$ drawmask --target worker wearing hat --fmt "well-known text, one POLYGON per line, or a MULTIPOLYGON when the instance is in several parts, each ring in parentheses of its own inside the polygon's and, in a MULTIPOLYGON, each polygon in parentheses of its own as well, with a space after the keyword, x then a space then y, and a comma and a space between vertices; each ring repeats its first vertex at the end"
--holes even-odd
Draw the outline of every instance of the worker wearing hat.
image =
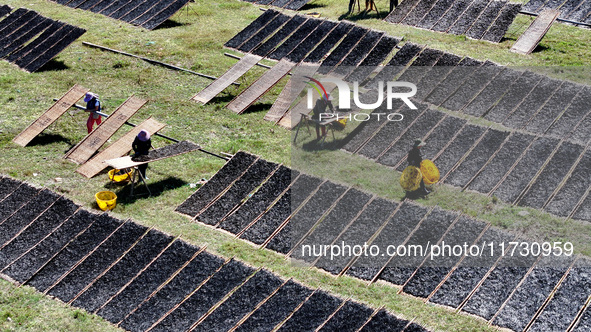
MULTIPOLYGON (((409 151, 407 159, 409 166, 413 166, 419 168, 422 161, 423 157, 422 153, 420 149, 427 144, 419 138, 414 140, 413 148, 409 151)), ((426 195, 431 192, 425 188, 424 182, 421 178, 420 188, 419 189, 419 194, 426 195)))
POLYGON ((95 112, 99 112, 101 108, 100 105, 99 96, 96 94, 91 92, 87 92, 84 98, 84 102, 86 102, 86 112, 90 112, 89 116, 87 120, 87 130, 90 134, 93 130, 93 126, 96 122, 97 126, 101 124, 101 116, 95 112))
POLYGON ((316 131, 317 139, 326 136, 326 127, 319 124, 321 114, 326 113, 326 109, 329 108, 331 113, 334 113, 334 107, 332 104, 333 97, 329 94, 325 94, 324 96, 317 101, 313 109, 312 114, 312 118, 316 123, 316 131), (323 130, 322 131, 322 137, 320 134, 319 129, 323 130))
MULTIPOLYGON (((135 138, 133 142, 132 147, 134 151, 134 156, 148 155, 151 147, 152 147, 151 142, 150 133, 146 130, 142 129, 135 138)), ((146 164, 138 165, 138 169, 141 175, 144 179, 148 179, 146 176, 146 170, 149 164, 145 163, 146 164)))

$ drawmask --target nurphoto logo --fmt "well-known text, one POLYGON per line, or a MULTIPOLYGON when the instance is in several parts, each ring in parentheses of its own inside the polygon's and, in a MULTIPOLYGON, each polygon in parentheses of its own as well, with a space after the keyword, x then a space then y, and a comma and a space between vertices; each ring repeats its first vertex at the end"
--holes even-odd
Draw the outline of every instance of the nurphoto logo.
MULTIPOLYGON (((360 110, 372 110, 381 106, 385 98, 387 105, 387 109, 392 110, 393 100, 398 99, 402 100, 410 109, 418 109, 409 98, 413 97, 417 93, 417 88, 415 84, 408 82, 390 81, 386 83, 386 95, 384 99, 384 82, 379 80, 377 89, 378 93, 376 102, 370 104, 366 104, 360 101, 359 94, 359 82, 355 81, 353 84, 353 102, 360 110), (399 92, 400 88, 409 90, 410 91, 399 92)), ((349 84, 338 78, 322 78, 318 80, 310 77, 305 77, 311 80, 307 84, 311 86, 308 90, 307 95, 307 109, 314 109, 313 90, 316 90, 322 99, 328 100, 328 94, 322 83, 330 83, 335 84, 338 90, 338 108, 342 110, 351 110, 351 91, 349 84)))

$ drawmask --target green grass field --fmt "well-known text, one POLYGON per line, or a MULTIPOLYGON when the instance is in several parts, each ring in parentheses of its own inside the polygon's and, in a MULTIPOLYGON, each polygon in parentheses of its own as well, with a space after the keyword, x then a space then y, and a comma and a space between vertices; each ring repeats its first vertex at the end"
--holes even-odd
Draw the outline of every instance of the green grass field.
MULTIPOLYGON (((205 106, 188 100, 211 82, 204 78, 155 66, 139 60, 82 46, 85 41, 144 56, 210 75, 219 76, 237 61, 224 56, 223 44, 262 13, 252 4, 235 0, 199 1, 190 4, 171 18, 168 26, 150 31, 86 11, 76 10, 44 0, 4 0, 1 4, 32 9, 44 15, 87 29, 86 33, 53 60, 49 69, 31 75, 4 61, 0 61, 0 173, 60 192, 88 209, 96 209, 93 195, 109 185, 105 173, 88 180, 74 171, 78 166, 62 158, 64 153, 86 135, 86 113, 68 112, 44 133, 42 143, 22 148, 10 142, 13 137, 35 119, 74 84, 79 84, 99 94, 108 114, 132 94, 150 100, 132 119, 135 124, 151 116, 168 125, 161 132, 177 139, 194 141, 210 151, 232 153, 242 150, 321 176, 396 200, 404 195, 398 184, 399 173, 371 161, 339 151, 332 145, 321 151, 309 151, 300 147, 312 138, 304 134, 298 141, 298 147, 291 149, 291 132, 262 120, 285 82, 274 88, 257 103, 253 110, 238 116, 223 106, 265 71, 255 67, 243 77, 239 88, 231 87, 205 106)), ((257 248, 226 234, 194 222, 174 212, 175 208, 195 191, 188 185, 202 178, 210 178, 223 164, 222 160, 200 153, 192 153, 154 163, 148 170, 154 197, 132 199, 121 193, 114 215, 157 228, 198 245, 206 245, 209 251, 228 257, 235 257, 253 266, 263 266, 286 278, 292 277, 312 287, 321 287, 344 297, 351 297, 376 307, 384 306, 405 319, 413 319, 432 330, 451 331, 493 331, 484 320, 432 305, 410 296, 397 294, 397 288, 379 283, 369 286, 354 278, 337 278, 316 270, 297 266, 275 253, 257 248)), ((586 83, 591 59, 591 33, 587 30, 561 24, 555 24, 542 42, 539 50, 528 57, 509 53, 509 49, 533 18, 519 16, 501 44, 495 44, 385 23, 372 14, 364 17, 356 14, 348 18, 358 24, 384 31, 393 36, 457 54, 514 66, 533 66, 535 71, 586 83)), ((510 206, 479 194, 464 192, 448 186, 439 186, 434 194, 418 203, 461 211, 499 226, 536 239, 570 241, 574 243, 576 252, 591 255, 591 225, 574 220, 567 221, 532 209, 510 206)), ((0 326, 1 330, 78 331, 106 331, 116 329, 101 318, 52 300, 27 287, 19 288, 3 280, 0 284, 0 326)), ((341 18, 347 9, 347 1, 314 0, 305 12, 314 11, 333 20, 341 18)), ((155 137, 154 147, 166 146, 169 142, 155 137)), ((376 3, 382 11, 388 6, 387 1, 380 0, 376 3)), ((341 139, 350 128, 336 137, 341 139)), ((113 143, 123 130, 112 138, 113 143)))

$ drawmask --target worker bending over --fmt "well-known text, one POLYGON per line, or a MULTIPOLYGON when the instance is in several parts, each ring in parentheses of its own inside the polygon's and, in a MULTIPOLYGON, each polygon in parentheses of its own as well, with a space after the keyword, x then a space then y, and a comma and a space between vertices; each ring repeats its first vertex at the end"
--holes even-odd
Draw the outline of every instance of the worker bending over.
MULTIPOLYGON (((151 142, 150 133, 147 131, 142 129, 135 138, 133 142, 132 147, 134 151, 134 157, 144 156, 149 154, 149 149, 152 147, 151 142)), ((138 165, 138 169, 142 177, 147 180, 146 174, 146 170, 148 166, 147 162, 144 164, 138 165)))
POLYGON ((328 107, 330 109, 330 113, 334 113, 334 107, 332 104, 333 97, 329 94, 327 94, 318 100, 315 105, 312 112, 312 118, 316 125, 316 131, 317 139, 326 136, 326 126, 320 124, 321 118, 321 114, 325 114, 328 107), (319 130, 322 129, 322 135, 321 137, 319 130))

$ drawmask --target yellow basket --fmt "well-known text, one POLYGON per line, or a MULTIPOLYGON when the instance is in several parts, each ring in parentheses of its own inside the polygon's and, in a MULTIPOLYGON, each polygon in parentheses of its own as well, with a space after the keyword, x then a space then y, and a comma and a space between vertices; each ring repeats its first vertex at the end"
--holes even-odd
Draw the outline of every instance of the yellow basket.
POLYGON ((410 192, 418 189, 420 185, 422 177, 421 171, 417 167, 413 166, 407 166, 403 172, 400 179, 400 184, 403 189, 410 192))
POLYGON ((436 183, 439 181, 440 177, 440 173, 438 169, 435 164, 431 161, 427 159, 426 159, 421 162, 420 167, 421 172, 423 176, 424 183, 427 185, 431 185, 436 183))
POLYGON ((110 191, 102 191, 95 194, 96 201, 100 209, 104 211, 109 210, 115 209, 117 197, 116 194, 110 191))
POLYGON ((109 179, 116 183, 126 182, 130 180, 131 175, 131 171, 129 171, 125 173, 117 173, 122 171, 117 169, 113 169, 108 172, 108 175, 109 179))

